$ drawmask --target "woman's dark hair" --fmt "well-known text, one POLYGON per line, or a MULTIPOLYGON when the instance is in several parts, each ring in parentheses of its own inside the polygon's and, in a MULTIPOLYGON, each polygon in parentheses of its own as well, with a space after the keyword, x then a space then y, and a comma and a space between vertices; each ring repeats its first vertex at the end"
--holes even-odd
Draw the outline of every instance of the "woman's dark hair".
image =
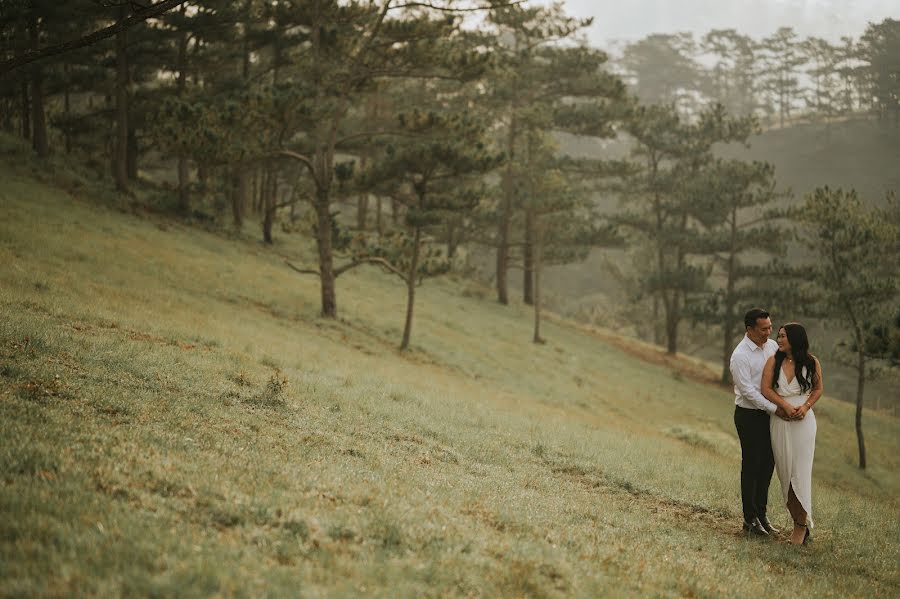
MULTIPOLYGON (((799 383, 803 394, 808 391, 815 385, 817 374, 815 357, 808 352, 809 348, 808 336, 804 327, 798 323, 787 323, 778 328, 784 329, 790 346, 795 366, 795 377, 799 383), (806 371, 804 376, 804 366, 806 371)), ((773 388, 777 388, 780 370, 786 354, 780 350, 775 353, 773 384, 773 388)))

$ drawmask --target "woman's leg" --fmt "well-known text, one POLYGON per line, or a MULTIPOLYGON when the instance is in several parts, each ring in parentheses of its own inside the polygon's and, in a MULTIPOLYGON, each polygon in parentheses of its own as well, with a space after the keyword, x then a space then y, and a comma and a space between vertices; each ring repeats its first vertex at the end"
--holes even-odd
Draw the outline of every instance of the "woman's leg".
POLYGON ((795 544, 801 544, 806 536, 806 532, 807 514, 802 505, 796 496, 791 485, 789 489, 787 507, 794 521, 794 528, 791 537, 791 542, 795 544))

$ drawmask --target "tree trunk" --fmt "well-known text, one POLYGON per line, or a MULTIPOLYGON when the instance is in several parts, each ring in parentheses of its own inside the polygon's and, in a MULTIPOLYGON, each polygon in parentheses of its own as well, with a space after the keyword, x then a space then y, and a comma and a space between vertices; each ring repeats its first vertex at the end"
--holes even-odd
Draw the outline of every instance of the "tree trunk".
POLYGON ((733 317, 732 313, 728 312, 725 318, 725 323, 732 323, 723 325, 723 341, 722 370, 720 380, 723 385, 729 385, 733 382, 731 377, 730 368, 730 356, 734 348, 732 347, 733 339, 733 317))
POLYGON ((337 318, 337 312, 335 286, 335 279, 333 267, 332 234, 332 220, 330 209, 329 193, 328 189, 319 188, 316 192, 315 210, 317 215, 317 232, 316 237, 319 256, 319 266, 321 293, 322 317, 337 318))
MULTIPOLYGON (((126 192, 128 188, 127 157, 128 131, 128 109, 127 105, 128 95, 127 39, 125 30, 120 30, 115 37, 116 59, 116 141, 114 152, 114 174, 116 189, 121 192, 126 192)), ((119 8, 119 19, 121 20, 127 17, 127 9, 124 5, 119 8)))
POLYGON ((652 298, 652 316, 653 320, 652 324, 653 330, 653 340, 655 345, 659 346, 663 346, 663 329, 660 322, 660 301, 659 292, 654 291, 652 298))
POLYGON ((505 305, 508 304, 508 281, 507 279, 509 259, 509 223, 502 215, 498 230, 498 243, 496 261, 496 286, 498 297, 498 302, 505 305))
POLYGON ((257 214, 262 214, 265 204, 265 199, 267 191, 269 188, 269 182, 270 174, 268 166, 264 166, 261 170, 261 175, 259 178, 259 184, 256 190, 255 204, 254 211, 257 214))
POLYGON ((855 424, 858 442, 859 460, 859 469, 866 469, 866 455, 862 423, 863 399, 865 380, 865 368, 864 341, 862 332, 857 326, 856 335, 856 341, 858 349, 858 362, 857 366, 858 374, 856 403, 855 424))
POLYGON ((457 229, 461 226, 451 219, 446 223, 446 242, 447 246, 446 253, 447 259, 451 260, 455 255, 458 247, 459 241, 457 233, 457 229))
MULTIPOLYGON (((31 77, 32 99, 31 103, 32 113, 32 146, 39 157, 44 158, 49 155, 49 150, 44 103, 43 80, 43 68, 36 63, 31 70, 31 77)), ((39 47, 39 26, 36 13, 32 13, 32 17, 29 26, 31 49, 36 52, 39 47)))
POLYGON ((127 153, 126 158, 127 174, 129 181, 136 181, 138 177, 138 157, 139 151, 136 133, 133 127, 129 127, 127 134, 127 153))
MULTIPOLYGON (((263 234, 264 242, 268 244, 273 244, 272 231, 276 209, 278 180, 277 179, 277 173, 272 172, 269 178, 269 185, 265 195, 263 227, 263 234)), ((269 170, 273 170, 270 164, 269 170)))
POLYGON ((246 189, 246 178, 240 165, 231 165, 231 179, 230 183, 231 197, 231 203, 234 227, 238 230, 242 229, 244 212, 246 189))
POLYGON ((498 241, 496 267, 496 282, 498 301, 506 306, 509 302, 508 295, 509 242, 515 190, 514 171, 515 144, 517 133, 517 122, 514 104, 510 109, 510 124, 506 143, 507 163, 503 177, 503 193, 502 208, 498 225, 498 241))
POLYGON ((21 134, 23 139, 27 140, 31 140, 31 127, 30 120, 31 104, 30 100, 28 79, 22 77, 21 84, 21 134))
POLYGON ((666 338, 666 344, 667 354, 674 355, 677 353, 677 340, 679 319, 678 312, 678 297, 677 292, 673 292, 671 299, 664 295, 663 300, 663 305, 665 310, 666 328, 665 326, 666 338))
POLYGON ((539 228, 536 232, 534 243, 534 262, 533 266, 534 278, 534 294, 533 298, 534 314, 534 329, 533 342, 541 344, 546 343, 540 334, 541 308, 541 289, 540 285, 542 264, 542 245, 543 237, 542 232, 539 228))
POLYGON ((411 332, 415 295, 420 249, 421 229, 416 226, 414 236, 413 253, 407 277, 407 289, 408 295, 407 304, 406 317, 402 341, 400 347, 401 350, 407 350, 409 347, 411 332))
POLYGON ((190 179, 189 174, 189 165, 187 157, 184 151, 179 151, 177 162, 178 186, 178 211, 182 214, 189 214, 190 210, 190 206, 189 183, 190 179))
POLYGON ((66 62, 65 69, 64 106, 64 114, 66 118, 66 126, 64 132, 64 139, 65 153, 70 154, 72 150, 72 143, 71 126, 68 121, 68 117, 70 116, 71 105, 70 96, 70 77, 71 65, 66 62))
POLYGON ((361 193, 357 200, 357 229, 360 231, 365 231, 367 227, 369 198, 367 193, 361 193))
POLYGON ((532 209, 526 210, 525 237, 523 252, 523 264, 524 268, 523 281, 523 300, 526 305, 534 305, 533 279, 534 275, 535 231, 535 215, 532 209))
POLYGON ((376 197, 376 228, 379 239, 383 234, 382 205, 382 198, 380 195, 376 197))
POLYGON ((732 346, 734 331, 735 308, 734 304, 735 272, 737 264, 737 207, 732 209, 730 225, 731 229, 730 248, 727 266, 727 276, 724 312, 722 325, 723 333, 723 345, 721 383, 728 385, 732 382, 730 370, 730 356, 733 350, 732 346))
MULTIPOLYGON (((190 178, 188 156, 184 149, 179 149, 177 153, 178 199, 178 211, 182 214, 190 214, 190 201, 189 190, 190 178)), ((186 32, 182 32, 178 40, 177 67, 176 93, 180 97, 184 95, 187 78, 187 58, 188 36, 186 32)), ((183 16, 186 11, 186 6, 182 4, 181 11, 183 16)))

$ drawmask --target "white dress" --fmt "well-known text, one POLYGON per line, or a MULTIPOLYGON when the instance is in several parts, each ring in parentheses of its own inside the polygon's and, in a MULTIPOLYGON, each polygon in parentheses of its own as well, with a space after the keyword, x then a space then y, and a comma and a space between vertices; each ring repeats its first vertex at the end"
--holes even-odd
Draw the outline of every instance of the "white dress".
MULTIPOLYGON (((770 421, 770 433, 776 469, 781 485, 784 499, 787 504, 790 487, 807 514, 807 524, 812 527, 811 479, 817 426, 814 413, 811 408, 802 420, 786 421, 772 414, 770 421)), ((809 396, 809 391, 803 393, 795 376, 789 384, 782 368, 779 374, 777 393, 793 406, 797 407, 803 404, 809 396)))

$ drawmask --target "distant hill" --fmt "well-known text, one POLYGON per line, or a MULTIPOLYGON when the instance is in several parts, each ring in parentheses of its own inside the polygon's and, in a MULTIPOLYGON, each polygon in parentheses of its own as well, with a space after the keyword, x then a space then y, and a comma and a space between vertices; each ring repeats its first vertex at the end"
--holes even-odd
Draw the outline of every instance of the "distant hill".
POLYGON ((878 204, 882 203, 888 190, 900 191, 900 128, 871 119, 857 118, 841 122, 796 125, 782 129, 771 129, 752 139, 750 149, 734 145, 723 149, 721 153, 725 156, 767 161, 775 165, 779 189, 791 189, 798 200, 817 187, 827 185, 832 187, 855 188, 864 200, 878 204))

